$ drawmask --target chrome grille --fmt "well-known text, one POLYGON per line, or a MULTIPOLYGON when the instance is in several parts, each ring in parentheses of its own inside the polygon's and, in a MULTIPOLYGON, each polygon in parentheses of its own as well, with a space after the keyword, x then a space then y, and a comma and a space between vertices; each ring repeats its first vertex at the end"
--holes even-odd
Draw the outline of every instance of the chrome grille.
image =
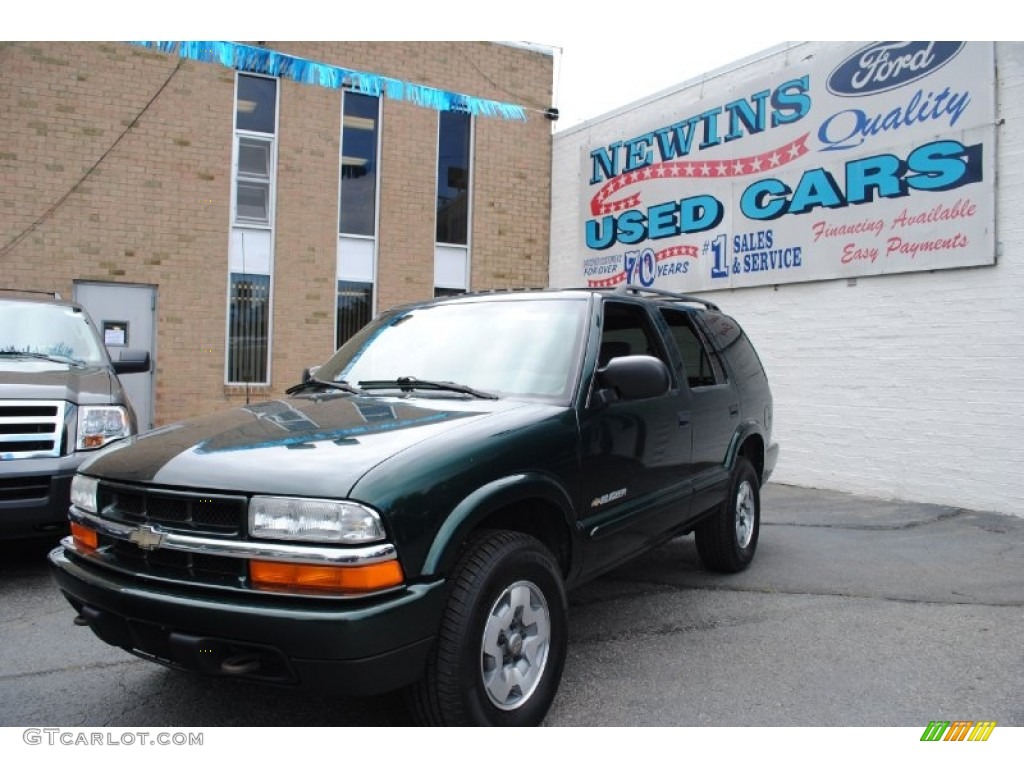
POLYGON ((101 481, 98 488, 98 505, 102 517, 125 523, 141 525, 152 524, 164 529, 219 535, 238 535, 246 528, 247 500, 246 496, 184 492, 121 484, 101 481))
POLYGON ((146 551, 129 542, 116 540, 101 534, 100 541, 104 558, 111 565, 135 573, 175 580, 193 581, 230 587, 243 587, 247 578, 247 561, 242 559, 166 550, 146 551))
POLYGON ((0 460, 59 457, 61 453, 66 409, 68 404, 64 401, 17 400, 0 401, 0 460))

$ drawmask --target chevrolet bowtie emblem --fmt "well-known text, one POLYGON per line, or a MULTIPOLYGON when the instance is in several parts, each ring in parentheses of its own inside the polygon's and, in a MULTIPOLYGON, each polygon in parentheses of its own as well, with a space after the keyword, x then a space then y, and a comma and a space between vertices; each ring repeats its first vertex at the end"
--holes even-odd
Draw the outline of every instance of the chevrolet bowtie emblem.
POLYGON ((127 539, 143 550, 156 550, 161 546, 166 537, 166 535, 158 531, 152 526, 143 526, 132 531, 127 539))

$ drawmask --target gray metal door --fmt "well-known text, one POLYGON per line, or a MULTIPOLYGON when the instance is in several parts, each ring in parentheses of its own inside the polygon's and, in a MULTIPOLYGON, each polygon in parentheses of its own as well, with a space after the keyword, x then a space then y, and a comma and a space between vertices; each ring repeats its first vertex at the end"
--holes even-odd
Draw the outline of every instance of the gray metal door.
POLYGON ((97 326, 112 356, 116 358, 118 347, 148 350, 151 358, 151 368, 149 373, 127 374, 119 377, 137 416, 140 432, 153 427, 153 377, 156 367, 154 327, 155 322, 156 286, 109 283, 75 282, 75 300, 83 305, 97 326))

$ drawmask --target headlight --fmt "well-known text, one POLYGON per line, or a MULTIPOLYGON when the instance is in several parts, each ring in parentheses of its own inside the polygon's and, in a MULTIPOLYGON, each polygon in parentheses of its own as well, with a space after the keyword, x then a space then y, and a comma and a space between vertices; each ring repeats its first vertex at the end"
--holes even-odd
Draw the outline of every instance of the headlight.
POLYGON ((377 541, 385 538, 383 528, 376 512, 364 506, 352 502, 281 497, 255 496, 249 504, 249 532, 253 537, 273 539, 356 544, 377 541))
POLYGON ((97 504, 96 502, 98 479, 85 476, 80 474, 73 475, 71 486, 71 503, 82 510, 95 514, 97 511, 97 504))
POLYGON ((114 440, 129 436, 131 432, 131 427, 126 407, 120 406, 95 406, 85 405, 78 408, 78 433, 76 443, 76 450, 90 450, 99 448, 114 440))

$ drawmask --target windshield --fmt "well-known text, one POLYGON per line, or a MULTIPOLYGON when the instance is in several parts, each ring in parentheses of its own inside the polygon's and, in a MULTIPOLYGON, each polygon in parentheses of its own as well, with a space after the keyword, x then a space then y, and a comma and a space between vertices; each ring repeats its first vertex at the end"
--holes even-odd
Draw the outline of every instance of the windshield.
POLYGON ((344 381, 357 385, 409 379, 453 383, 504 396, 523 396, 566 401, 573 386, 587 306, 586 300, 548 299, 541 300, 469 301, 435 305, 386 313, 356 334, 315 374, 319 380, 344 381))
POLYGON ((7 358, 22 355, 41 357, 71 364, 106 365, 106 359, 92 328, 82 312, 68 306, 16 301, 2 301, 0 305, 0 355, 7 358))

